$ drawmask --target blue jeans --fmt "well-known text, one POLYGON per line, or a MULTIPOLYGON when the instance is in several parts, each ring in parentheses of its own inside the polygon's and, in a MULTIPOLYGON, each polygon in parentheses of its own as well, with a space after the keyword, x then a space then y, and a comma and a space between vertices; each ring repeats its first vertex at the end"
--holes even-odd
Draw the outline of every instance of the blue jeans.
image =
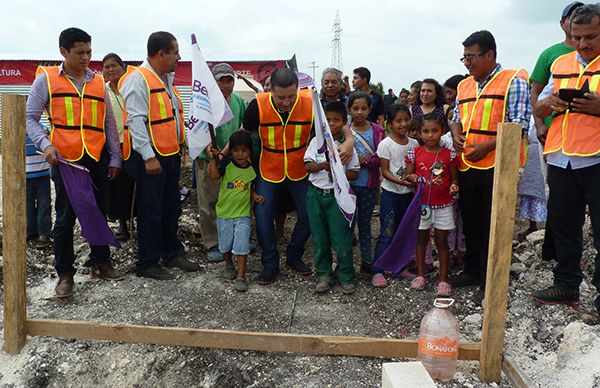
MULTIPOLYGON (((392 240, 405 213, 413 197, 413 193, 400 194, 382 189, 381 193, 380 212, 380 232, 376 244, 374 257, 374 261, 377 260, 386 249, 392 240)), ((375 273, 382 271, 373 268, 375 273)))
MULTIPOLYGON (((56 219, 53 231, 54 243, 55 268, 59 276, 75 275, 76 271, 74 266, 73 229, 75 224, 76 216, 70 202, 58 167, 52 167, 50 173, 55 186, 56 197, 55 202, 56 219)), ((108 205, 108 194, 109 190, 108 179, 108 163, 109 159, 108 152, 104 150, 99 161, 95 161, 86 154, 77 162, 89 169, 92 181, 96 189, 94 193, 97 205, 102 213, 106 216, 108 205)), ((91 251, 86 266, 92 266, 109 261, 110 250, 107 244, 101 246, 90 246, 91 251)))
POLYGON ((370 189, 365 187, 351 186, 356 196, 356 212, 353 224, 353 228, 358 223, 359 242, 360 246, 361 262, 371 264, 373 260, 371 224, 376 198, 377 189, 370 189))
POLYGON ((27 237, 38 236, 50 236, 52 227, 51 207, 50 177, 47 175, 39 177, 26 179, 26 233, 27 237))
POLYGON ((277 199, 279 192, 283 187, 287 187, 289 192, 292 197, 297 209, 297 220, 292 235, 291 240, 287 248, 287 262, 292 263, 300 261, 304 253, 306 243, 310 235, 306 203, 306 198, 307 190, 310 184, 307 178, 299 181, 294 181, 287 179, 279 183, 272 183, 264 180, 258 172, 255 189, 256 193, 264 197, 264 203, 255 205, 254 209, 256 220, 256 225, 258 241, 262 251, 261 261, 264 268, 279 271, 279 254, 277 250, 277 239, 274 224, 274 216, 277 199))
POLYGON ((155 175, 146 174, 143 158, 136 152, 132 152, 130 159, 126 161, 126 168, 135 178, 137 187, 136 191, 137 213, 137 233, 138 259, 135 265, 137 271, 148 268, 159 263, 162 258, 165 265, 184 249, 177 236, 178 223, 181 212, 181 206, 180 195, 178 186, 180 177, 180 155, 162 156, 156 156, 162 167, 162 173, 155 175))
POLYGON ((216 222, 219 244, 219 251, 222 253, 227 253, 231 252, 234 255, 248 255, 250 252, 250 243, 251 221, 250 217, 239 217, 237 218, 231 218, 227 219, 223 218, 217 218, 216 222))

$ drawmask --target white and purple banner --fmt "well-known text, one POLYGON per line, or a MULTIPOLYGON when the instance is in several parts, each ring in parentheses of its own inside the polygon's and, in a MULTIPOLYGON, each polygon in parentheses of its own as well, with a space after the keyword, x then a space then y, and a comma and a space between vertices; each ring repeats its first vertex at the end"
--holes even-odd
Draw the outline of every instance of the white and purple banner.
POLYGON ((209 128, 209 123, 215 128, 230 121, 233 116, 228 104, 218 86, 209 67, 206 62, 198 45, 195 35, 192 33, 192 93, 189 118, 187 125, 187 139, 190 158, 195 159, 211 142, 211 138, 209 128))
POLYGON ((326 151, 331 168, 331 172, 334 189, 334 195, 338 206, 347 221, 351 223, 354 217, 356 206, 356 197, 353 193, 345 174, 345 168, 340 159, 338 151, 330 129, 322 106, 316 90, 313 88, 312 94, 314 117, 314 125, 317 142, 319 146, 319 152, 326 151))

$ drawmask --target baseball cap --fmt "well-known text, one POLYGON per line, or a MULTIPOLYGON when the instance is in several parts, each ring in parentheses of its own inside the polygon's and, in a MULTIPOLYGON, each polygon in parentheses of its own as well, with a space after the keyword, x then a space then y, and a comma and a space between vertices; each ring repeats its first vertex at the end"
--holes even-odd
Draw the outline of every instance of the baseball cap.
POLYGON ((585 4, 581 2, 572 2, 565 7, 562 12, 561 21, 563 21, 577 8, 585 4))
POLYGON ((231 66, 227 63, 220 63, 213 66, 212 71, 213 77, 214 75, 215 80, 218 80, 222 78, 222 77, 229 76, 235 79, 235 72, 231 66))

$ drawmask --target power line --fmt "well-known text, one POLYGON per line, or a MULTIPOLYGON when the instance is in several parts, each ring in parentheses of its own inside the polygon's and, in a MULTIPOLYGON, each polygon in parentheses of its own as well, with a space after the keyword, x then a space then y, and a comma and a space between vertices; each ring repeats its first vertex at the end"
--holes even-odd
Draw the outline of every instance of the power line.
POLYGON ((331 66, 338 69, 343 72, 343 61, 342 57, 341 36, 342 31, 339 10, 336 13, 335 20, 332 29, 334 36, 332 43, 332 55, 331 66))

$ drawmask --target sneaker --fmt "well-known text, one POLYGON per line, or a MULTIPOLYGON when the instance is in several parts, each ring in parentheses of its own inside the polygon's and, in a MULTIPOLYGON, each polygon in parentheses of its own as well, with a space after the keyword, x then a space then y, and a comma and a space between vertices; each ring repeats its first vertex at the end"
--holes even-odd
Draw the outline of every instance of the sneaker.
POLYGON ((315 288, 314 292, 318 294, 323 294, 329 291, 330 287, 330 283, 329 279, 319 279, 319 280, 316 285, 315 288))
POLYGON ((214 247, 209 250, 207 254, 207 260, 212 263, 215 263, 224 261, 224 259, 223 255, 218 249, 218 247, 214 247))
POLYGON ((189 196, 190 195, 190 191, 188 188, 184 187, 181 189, 180 190, 180 202, 183 204, 189 196))
POLYGON ((275 282, 278 274, 278 271, 268 268, 264 268, 259 275, 256 281, 258 284, 263 285, 267 285, 271 284, 275 282))
POLYGON ((481 281, 479 277, 476 277, 464 271, 451 280, 451 282, 453 286, 458 288, 473 285, 480 285, 481 281))
POLYGON ((290 269, 295 273, 298 275, 303 276, 308 276, 312 274, 312 270, 301 260, 297 260, 299 261, 291 262, 287 261, 286 263, 286 267, 290 269))
POLYGON ((225 279, 232 280, 236 279, 237 273, 236 269, 232 266, 226 266, 223 272, 223 276, 225 279))
POLYGON ((340 285, 342 292, 342 293, 346 295, 351 295, 355 293, 356 287, 354 283, 344 283, 340 285))
POLYGON ((53 244, 52 243, 49 236, 47 235, 42 235, 36 240, 35 245, 37 249, 45 249, 51 246, 53 244))
POLYGON ((473 298, 473 302, 478 306, 482 306, 483 308, 484 303, 485 293, 485 289, 486 288, 480 287, 478 291, 476 293, 473 298))
POLYGON ((250 252, 254 252, 258 248, 257 243, 251 242, 249 244, 249 248, 250 252))
POLYGON ((555 286, 553 286, 546 289, 542 290, 535 291, 532 295, 535 301, 541 304, 563 304, 567 305, 571 307, 578 307, 580 302, 579 299, 579 292, 577 291, 566 290, 555 286))
POLYGON ((360 273, 367 274, 371 274, 372 270, 372 264, 370 263, 365 262, 361 262, 360 269, 360 273))
POLYGON ((238 292, 245 292, 248 290, 248 286, 246 281, 245 278, 236 278, 234 284, 234 290, 238 292))
POLYGON ((382 273, 377 273, 372 277, 371 281, 371 285, 374 287, 381 288, 387 287, 388 283, 385 277, 382 273))

